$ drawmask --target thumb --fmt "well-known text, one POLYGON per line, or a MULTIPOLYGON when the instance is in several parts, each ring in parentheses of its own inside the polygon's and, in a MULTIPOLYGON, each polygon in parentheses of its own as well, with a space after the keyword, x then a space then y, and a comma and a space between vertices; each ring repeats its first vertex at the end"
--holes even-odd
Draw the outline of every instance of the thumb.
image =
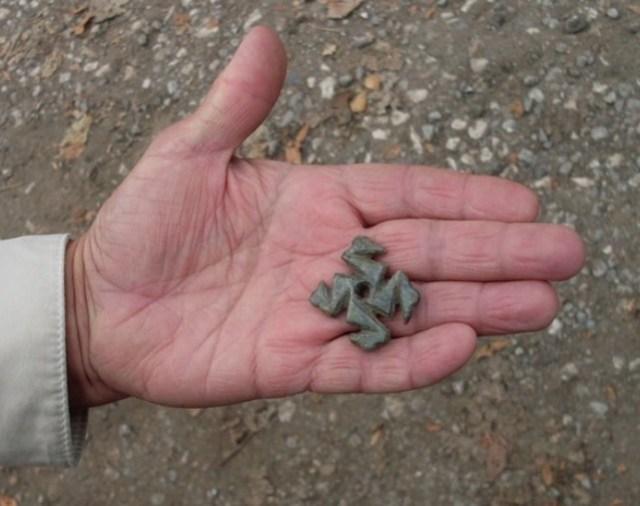
POLYGON ((189 120, 189 143, 209 151, 228 151, 232 153, 267 117, 278 98, 286 75, 287 59, 285 49, 275 32, 265 27, 255 27, 245 38, 237 50, 232 60, 215 82, 202 103, 189 120))

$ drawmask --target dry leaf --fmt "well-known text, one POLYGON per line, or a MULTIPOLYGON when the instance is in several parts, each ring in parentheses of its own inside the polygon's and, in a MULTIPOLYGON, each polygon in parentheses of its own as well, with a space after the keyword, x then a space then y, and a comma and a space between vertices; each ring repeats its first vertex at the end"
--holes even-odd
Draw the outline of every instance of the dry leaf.
POLYGON ((16 500, 10 497, 2 495, 0 495, 0 506, 17 506, 18 504, 16 500))
POLYGON ((541 469, 542 479, 545 485, 549 488, 554 482, 555 478, 552 467, 549 463, 544 463, 541 469))
POLYGON ((622 463, 617 466, 617 470, 618 474, 623 474, 627 472, 627 466, 623 463, 622 463))
POLYGON ((183 33, 187 31, 190 27, 191 23, 191 18, 189 14, 183 13, 176 13, 174 17, 174 22, 176 29, 177 33, 183 33))
POLYGON ((72 29, 72 33, 77 36, 81 36, 88 30, 92 23, 94 19, 93 14, 89 13, 84 15, 81 19, 72 29))
POLYGON ((486 465, 487 476, 489 481, 495 481, 502 473, 505 470, 507 462, 507 445, 504 439, 500 436, 496 434, 485 436, 485 444, 487 444, 486 465))
POLYGON ((302 164, 302 154, 301 149, 304 142, 310 130, 309 124, 305 124, 299 131, 296 136, 293 140, 288 142, 285 148, 285 158, 288 163, 295 164, 302 164))
POLYGON ((356 113, 360 113, 364 112, 367 108, 368 104, 367 95, 364 91, 357 94, 350 102, 350 108, 352 112, 356 113))
POLYGON ((512 342, 506 338, 497 338, 491 340, 487 343, 479 347, 475 355, 476 360, 478 360, 491 357, 497 353, 511 346, 512 342))
POLYGON ((370 446, 375 446, 381 442, 384 437, 384 424, 379 424, 372 430, 370 440, 370 446))
POLYGON ((443 429, 443 425, 439 423, 431 421, 429 421, 426 425, 426 431, 430 433, 435 433, 439 432, 443 429))
POLYGON ((88 136, 92 121, 92 117, 86 113, 78 113, 75 120, 67 130, 63 139, 60 145, 60 155, 64 160, 69 161, 75 160, 81 156, 85 149, 88 136))
POLYGON ((363 0, 328 0, 328 12, 327 16, 331 19, 341 19, 346 17, 349 15, 365 1, 363 0))

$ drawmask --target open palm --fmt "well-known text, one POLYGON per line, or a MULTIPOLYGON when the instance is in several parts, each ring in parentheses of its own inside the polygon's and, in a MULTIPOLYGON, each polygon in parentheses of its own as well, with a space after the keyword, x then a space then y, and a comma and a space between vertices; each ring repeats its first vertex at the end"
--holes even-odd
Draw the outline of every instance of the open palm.
POLYGON ((459 369, 474 352, 476 335, 528 331, 546 326, 557 312, 557 298, 548 280, 565 279, 579 270, 583 261, 582 243, 572 231, 561 227, 534 223, 538 213, 537 197, 521 185, 495 178, 472 176, 417 166, 294 166, 280 162, 240 160, 232 156, 236 148, 267 116, 281 89, 287 59, 277 36, 265 28, 253 29, 196 113, 159 134, 131 174, 103 206, 90 230, 70 246, 68 312, 70 375, 75 402, 91 406, 131 394, 158 403, 182 406, 209 406, 312 390, 320 392, 398 391, 431 384, 459 369), (423 296, 410 323, 391 322, 394 339, 387 346, 370 353, 357 348, 345 336, 351 329, 342 319, 329 319, 307 301, 316 284, 346 269, 339 256, 356 235, 368 235, 390 251, 383 259, 393 270, 404 269, 423 296))

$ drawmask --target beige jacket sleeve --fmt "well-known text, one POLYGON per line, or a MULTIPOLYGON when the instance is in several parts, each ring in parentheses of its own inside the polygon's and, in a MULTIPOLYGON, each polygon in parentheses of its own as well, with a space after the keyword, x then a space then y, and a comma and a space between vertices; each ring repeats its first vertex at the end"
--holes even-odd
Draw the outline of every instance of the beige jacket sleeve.
POLYGON ((73 465, 77 463, 85 435, 87 412, 71 413, 68 400, 65 337, 64 262, 67 239, 64 235, 29 237, 0 241, 0 465, 73 465))

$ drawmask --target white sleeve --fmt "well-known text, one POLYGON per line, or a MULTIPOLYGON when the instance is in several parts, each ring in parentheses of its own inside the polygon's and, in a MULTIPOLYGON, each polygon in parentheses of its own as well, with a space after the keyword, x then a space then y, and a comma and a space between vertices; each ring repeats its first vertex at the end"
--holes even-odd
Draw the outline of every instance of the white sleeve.
POLYGON ((88 411, 70 412, 67 385, 67 367, 65 333, 64 271, 67 236, 63 235, 29 237, 0 241, 0 465, 75 465, 79 458, 85 435, 88 411))

